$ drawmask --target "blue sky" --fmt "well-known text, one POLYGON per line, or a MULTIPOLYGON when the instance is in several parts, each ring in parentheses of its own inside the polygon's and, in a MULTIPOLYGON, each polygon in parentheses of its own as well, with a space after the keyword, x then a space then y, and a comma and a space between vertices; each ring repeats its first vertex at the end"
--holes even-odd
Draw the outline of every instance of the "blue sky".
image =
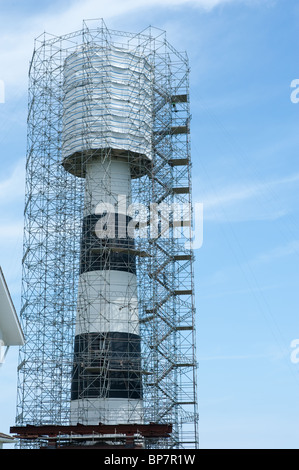
MULTIPOLYGON (((27 89, 28 64, 32 54, 34 38, 45 32, 61 35, 81 28, 83 19, 103 17, 108 28, 137 33, 150 25, 166 30, 169 42, 177 49, 187 51, 191 65, 190 88, 192 118, 191 137, 193 168, 193 200, 204 204, 204 235, 202 248, 196 249, 195 277, 196 287, 198 376, 201 448, 299 448, 299 366, 291 361, 291 341, 299 337, 299 221, 298 206, 299 172, 298 154, 299 142, 299 104, 291 101, 291 82, 299 77, 298 58, 299 5, 297 0, 138 0, 104 2, 100 0, 0 1, 0 79, 5 83, 5 102, 0 105, 0 259, 17 311, 20 305, 23 213, 24 203, 24 167, 26 147, 27 89)), ((0 371, 0 432, 8 432, 15 419, 17 350, 11 349, 0 371)))

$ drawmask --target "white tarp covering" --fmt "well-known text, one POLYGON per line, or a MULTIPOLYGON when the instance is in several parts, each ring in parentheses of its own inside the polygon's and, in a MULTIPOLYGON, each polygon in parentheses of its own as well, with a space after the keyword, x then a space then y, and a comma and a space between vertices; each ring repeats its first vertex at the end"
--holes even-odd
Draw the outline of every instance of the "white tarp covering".
POLYGON ((64 159, 76 152, 106 148, 126 150, 151 158, 152 104, 151 72, 149 63, 142 56, 124 49, 116 47, 111 44, 104 48, 97 46, 83 46, 66 59, 64 73, 64 104, 63 127, 63 145, 62 150, 64 159))

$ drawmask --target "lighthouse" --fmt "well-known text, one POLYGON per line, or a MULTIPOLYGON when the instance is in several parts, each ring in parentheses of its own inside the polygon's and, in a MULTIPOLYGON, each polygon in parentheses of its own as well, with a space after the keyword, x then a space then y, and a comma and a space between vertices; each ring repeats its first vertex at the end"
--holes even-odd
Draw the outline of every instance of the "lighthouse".
POLYGON ((131 201, 131 180, 145 175, 151 163, 152 110, 151 71, 150 65, 140 51, 107 42, 101 45, 95 44, 82 45, 67 57, 64 62, 62 152, 62 162, 64 169, 79 178, 85 178, 84 210, 82 214, 80 268, 77 301, 76 326, 74 342, 74 361, 72 374, 70 420, 71 424, 92 424, 143 423, 143 414, 141 356, 141 344, 138 309, 138 282, 136 272, 136 251, 133 237, 127 229, 132 220, 126 210, 131 201))

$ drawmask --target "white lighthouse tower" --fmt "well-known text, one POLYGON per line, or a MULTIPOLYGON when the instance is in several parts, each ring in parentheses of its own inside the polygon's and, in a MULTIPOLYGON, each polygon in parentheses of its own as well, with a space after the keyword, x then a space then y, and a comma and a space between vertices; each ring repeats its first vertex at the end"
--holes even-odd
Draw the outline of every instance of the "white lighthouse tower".
POLYGON ((64 104, 62 146, 64 169, 79 177, 85 178, 85 194, 81 241, 80 274, 79 278, 71 401, 71 424, 93 424, 142 423, 143 413, 137 286, 134 239, 127 234, 127 226, 131 219, 127 216, 126 207, 131 203, 131 179, 144 175, 151 162, 152 109, 151 104, 151 71, 148 62, 137 52, 108 43, 103 46, 93 45, 81 46, 66 59, 64 67, 64 104))

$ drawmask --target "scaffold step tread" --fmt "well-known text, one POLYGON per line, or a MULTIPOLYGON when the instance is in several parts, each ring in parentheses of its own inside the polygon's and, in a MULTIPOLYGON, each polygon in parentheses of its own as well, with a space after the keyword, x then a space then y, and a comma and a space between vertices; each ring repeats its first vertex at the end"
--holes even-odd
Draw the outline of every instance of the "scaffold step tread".
POLYGON ((183 103, 187 102, 188 98, 188 95, 186 94, 182 94, 178 95, 173 95, 171 98, 172 102, 175 103, 183 103))
POLYGON ((175 290, 174 293, 176 295, 189 295, 193 293, 192 289, 187 289, 185 290, 175 290))
POLYGON ((191 254, 187 254, 185 255, 176 255, 174 256, 174 260, 177 261, 190 260, 192 259, 192 255, 191 254))
POLYGON ((172 190, 174 194, 188 194, 190 192, 190 188, 188 187, 174 187, 172 190))
POLYGON ((181 166, 188 165, 190 162, 191 161, 187 158, 180 159, 176 158, 172 159, 169 159, 168 161, 169 165, 174 166, 181 166))

